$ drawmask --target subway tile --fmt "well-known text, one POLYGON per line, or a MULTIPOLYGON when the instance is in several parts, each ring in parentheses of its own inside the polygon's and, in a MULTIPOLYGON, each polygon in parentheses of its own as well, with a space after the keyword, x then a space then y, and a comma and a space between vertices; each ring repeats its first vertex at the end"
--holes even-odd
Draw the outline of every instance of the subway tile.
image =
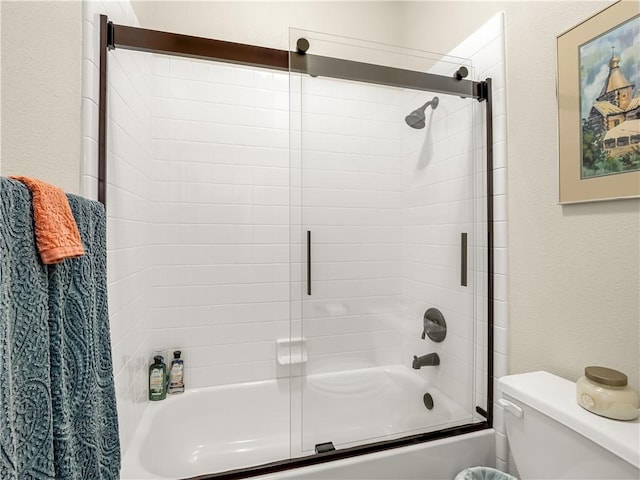
POLYGON ((289 262, 289 245, 254 245, 250 248, 240 245, 221 245, 214 249, 207 246, 198 245, 185 249, 182 245, 158 246, 157 252, 165 265, 210 265, 220 263, 226 264, 233 263, 243 264, 248 263, 257 263, 261 264, 289 262))
POLYGON ((274 90, 274 83, 273 79, 274 75, 273 70, 266 68, 253 68, 253 85, 257 88, 270 90, 274 90))
POLYGON ((473 62, 479 70, 485 70, 498 62, 504 58, 504 38, 500 35, 496 35, 490 42, 482 46, 472 57, 473 62))
POLYGON ((341 334, 333 336, 326 336, 307 338, 307 352, 312 357, 318 355, 337 354, 349 352, 355 352, 367 350, 388 349, 398 344, 401 340, 399 332, 389 331, 382 331, 380 332, 360 332, 356 334, 341 334))
POLYGON ((164 351, 173 346, 180 345, 188 348, 192 346, 190 330, 185 328, 170 328, 166 329, 153 329, 150 336, 152 348, 155 351, 164 351))
POLYGON ((496 221, 493 226, 494 230, 494 247, 499 248, 508 248, 507 239, 507 223, 504 221, 496 221))
MULTIPOLYGON (((505 434, 506 431, 504 421, 504 409, 498 404, 495 401, 493 406, 494 416, 494 422, 493 422, 495 430, 500 433, 505 434)), ((502 457, 505 458, 507 457, 502 457)))
POLYGON ((506 142, 496 142, 494 146, 494 150, 493 157, 494 168, 498 169, 507 167, 507 147, 506 142))
POLYGON ((508 263, 507 248, 494 248, 494 273, 502 275, 505 279, 508 272, 508 263))
POLYGON ((191 70, 191 61, 182 59, 180 58, 174 57, 169 59, 169 68, 170 74, 172 78, 176 78, 188 80, 190 78, 191 70))
POLYGON ((505 302, 508 298, 508 277, 505 275, 495 273, 494 276, 494 299, 505 302))
POLYGON ((501 115, 494 115, 493 120, 493 136, 494 142, 506 142, 507 131, 506 114, 501 115))
POLYGON ((165 55, 157 54, 153 54, 152 58, 153 58, 152 62, 153 74, 156 76, 160 76, 167 77, 171 75, 170 67, 170 63, 171 57, 165 55))
POLYGON ((94 138, 83 136, 82 139, 82 175, 85 175, 98 178, 98 146, 97 142, 94 138))
POLYGON ((508 305, 506 302, 498 301, 494 301, 494 319, 495 325, 503 328, 507 328, 509 320, 508 316, 509 314, 508 309, 508 305))
POLYGON ((281 91, 288 93, 289 89, 290 81, 289 75, 285 73, 273 72, 273 81, 272 86, 274 90, 281 91))
POLYGON ((256 225, 250 224, 246 225, 234 224, 192 224, 186 225, 166 223, 155 225, 153 229, 156 237, 156 244, 161 245, 183 244, 192 245, 207 245, 211 246, 228 244, 245 245, 268 244, 287 244, 289 240, 289 225, 256 225))
POLYGON ((253 68, 237 66, 233 66, 233 84, 245 87, 254 88, 256 87, 256 77, 257 69, 253 68))
MULTIPOLYGON (((499 378, 508 374, 508 367, 507 356, 503 354, 496 351, 494 354, 494 375, 499 378)), ((495 350, 506 351, 506 346, 504 343, 500 343, 495 350)), ((503 342, 502 338, 499 342, 503 342)))
POLYGON ((88 99, 97 104, 99 100, 99 70, 95 63, 85 58, 82 61, 82 97, 88 99))
POLYGON ((191 63, 191 79, 193 80, 207 82, 212 82, 214 73, 213 72, 214 69, 212 63, 208 61, 200 61, 192 60, 191 63))
POLYGON ((498 168, 500 169, 495 169, 493 177, 494 181, 494 195, 499 196, 506 195, 507 191, 507 174, 505 168, 498 168))
POLYGON ((508 355, 508 329, 501 327, 494 327, 494 348, 496 353, 504 355, 500 357, 502 360, 503 356, 506 362, 506 355, 508 355))
POLYGON ((91 0, 83 3, 82 14, 83 21, 89 22, 93 25, 99 24, 99 16, 102 9, 102 2, 95 0, 91 0))
POLYGON ((81 195, 87 198, 94 200, 98 200, 98 183, 97 178, 91 176, 85 175, 81 175, 80 189, 81 195))
POLYGON ((506 194, 494 195, 493 206, 494 221, 508 221, 507 198, 506 194))
POLYGON ((98 107, 96 103, 85 98, 82 101, 82 113, 83 123, 82 136, 97 139, 98 135, 98 107))

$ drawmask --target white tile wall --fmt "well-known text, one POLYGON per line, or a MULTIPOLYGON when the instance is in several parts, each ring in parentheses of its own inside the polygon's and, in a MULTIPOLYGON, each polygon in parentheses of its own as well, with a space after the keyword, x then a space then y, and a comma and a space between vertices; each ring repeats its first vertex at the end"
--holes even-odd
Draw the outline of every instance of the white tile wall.
POLYGON ((108 207, 107 211, 109 303, 112 328, 116 329, 112 336, 114 356, 127 360, 122 367, 127 373, 123 380, 118 361, 114 367, 117 385, 131 383, 124 399, 119 399, 123 446, 125 451, 147 401, 148 392, 147 385, 151 304, 151 272, 152 260, 149 245, 151 241, 149 219, 151 200, 150 181, 152 162, 149 140, 150 123, 148 90, 151 70, 144 56, 138 53, 119 50, 110 53, 109 61, 108 116, 109 139, 107 149, 108 207), (117 333, 122 327, 124 335, 119 339, 117 333))
MULTIPOLYGON (((474 114, 472 100, 438 94, 439 104, 435 110, 427 108, 427 126, 421 130, 406 129, 403 133, 405 145, 404 172, 402 279, 403 283, 405 350, 402 361, 409 367, 414 354, 418 356, 437 351, 442 362, 436 369, 425 367, 419 373, 433 379, 435 386, 471 413, 473 409, 473 371, 474 293, 476 289, 473 275, 469 276, 469 287, 460 287, 460 237, 462 232, 468 233, 469 247, 476 243, 474 228, 474 188, 473 175, 475 163, 481 161, 476 154, 473 131, 474 114), (448 329, 446 339, 441 343, 421 339, 424 312, 431 307, 437 308, 444 314, 448 329)), ((434 97, 431 92, 406 92, 403 109, 408 113, 434 97)), ((450 70, 455 71, 458 65, 450 64, 450 70)))
MULTIPOLYGON (((493 174, 494 188, 494 304, 494 385, 499 377, 508 373, 508 286, 507 237, 506 173, 507 163, 506 125, 506 91, 504 13, 499 13, 452 51, 451 54, 470 58, 473 62, 476 79, 481 80, 491 77, 493 85, 494 170, 493 174)), ((486 404, 487 353, 486 316, 478 326, 476 341, 482 347, 477 351, 476 386, 477 401, 480 406, 486 404)), ((508 463, 508 450, 501 407, 494 402, 494 427, 497 432, 496 438, 497 466, 506 472, 508 463)), ((486 297, 480 296, 476 312, 486 312, 486 297)), ((483 258, 486 252, 481 252, 478 258, 483 258)), ((479 211, 477 219, 485 213, 479 211)))
POLYGON ((152 212, 154 247, 152 344, 155 351, 176 347, 185 352, 186 378, 192 388, 273 378, 282 373, 276 369, 275 339, 289 337, 289 246, 288 91, 287 74, 252 68, 153 55, 154 82, 152 117, 154 163, 152 212))
MULTIPOLYGON (((107 212, 108 284, 111 338, 122 453, 126 451, 147 403, 148 389, 147 379, 150 348, 151 272, 150 228, 148 222, 150 211, 151 192, 150 105, 151 67, 145 55, 119 50, 110 53, 108 63, 108 161, 107 212)), ((82 86, 83 134, 82 195, 97 200, 97 168, 99 45, 99 14, 107 14, 112 21, 132 25, 139 24, 129 2, 83 1, 83 82, 82 86)))
MULTIPOLYGON (((406 133, 406 186, 403 232, 403 291, 406 309, 404 364, 410 364, 411 357, 433 351, 440 353, 442 363, 436 374, 436 385, 451 397, 473 412, 475 405, 486 406, 487 345, 486 250, 486 198, 484 194, 486 182, 484 123, 484 105, 441 95, 438 109, 427 112, 430 119, 425 130, 406 133), (422 312, 431 306, 439 307, 447 320, 450 334, 442 344, 420 340, 422 312), (462 231, 469 231, 470 263, 469 288, 459 287, 459 236, 462 231), (478 345, 474 355, 473 343, 478 345)), ((472 79, 481 80, 491 76, 493 81, 494 109, 494 240, 496 248, 494 287, 495 329, 494 376, 499 376, 507 372, 507 338, 506 333, 508 312, 506 290, 508 271, 506 249, 506 200, 505 192, 506 156, 504 32, 502 15, 497 15, 451 52, 450 56, 470 59, 472 79)), ((409 93, 406 102, 407 113, 433 97, 426 93, 409 93)), ((443 61, 433 67, 441 74, 446 69, 443 61)))
MULTIPOLYGON (((272 378, 288 372, 275 366, 275 339, 291 336, 287 306, 290 298, 289 240, 290 236, 290 183, 289 149, 288 75, 263 70, 156 56, 153 119, 153 148, 156 159, 153 214, 155 247, 153 343, 155 350, 178 344, 198 360, 189 366, 192 386, 204 386, 272 378)), ((398 156, 397 115, 388 115, 398 92, 365 86, 347 99, 341 81, 314 80, 305 85, 300 118, 306 129, 303 137, 305 177, 290 179, 305 184, 304 228, 314 230, 314 296, 304 304, 305 322, 297 333, 306 337, 310 359, 306 373, 355 366, 367 366, 398 362, 401 342, 393 338, 393 322, 400 290, 399 253, 400 162, 398 156), (313 111, 324 99, 333 102, 333 110, 313 111)), ((301 289, 298 258, 294 288, 301 289)))
MULTIPOLYGON (((401 173, 399 107, 400 90, 331 79, 301 76, 292 95, 300 99, 299 108, 294 109, 292 123, 293 135, 301 149, 301 156, 292 158, 292 186, 302 203, 301 216, 291 218, 299 233, 312 231, 312 296, 306 296, 306 280, 296 284, 292 299, 302 303, 301 311, 294 306, 292 312, 301 312, 304 322, 293 322, 295 334, 306 337, 309 361, 306 367, 307 374, 400 363, 402 342, 397 327, 400 314, 401 273, 400 244, 401 173)), ((298 236, 293 246, 293 261, 305 257, 306 240, 298 236)), ((305 262, 294 265, 294 280, 304 279, 305 262)))

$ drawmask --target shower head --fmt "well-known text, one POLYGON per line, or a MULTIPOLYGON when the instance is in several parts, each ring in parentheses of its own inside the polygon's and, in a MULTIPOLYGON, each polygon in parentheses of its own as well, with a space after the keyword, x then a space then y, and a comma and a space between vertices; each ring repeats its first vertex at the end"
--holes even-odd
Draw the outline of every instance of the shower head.
POLYGON ((438 105, 439 101, 438 97, 434 97, 433 99, 427 102, 421 107, 415 110, 405 117, 405 121, 411 128, 420 129, 424 128, 425 124, 425 111, 427 106, 431 106, 432 109, 435 109, 438 105))

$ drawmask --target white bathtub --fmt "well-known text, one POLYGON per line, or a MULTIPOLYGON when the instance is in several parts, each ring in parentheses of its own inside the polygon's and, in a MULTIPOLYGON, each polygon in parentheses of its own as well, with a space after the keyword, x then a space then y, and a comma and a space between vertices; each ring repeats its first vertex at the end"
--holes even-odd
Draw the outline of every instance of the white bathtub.
MULTIPOLYGON (((314 454, 314 444, 331 441, 338 448, 436 430, 472 421, 469 413, 448 399, 413 370, 400 365, 191 390, 161 402, 151 402, 123 460, 122 480, 174 479, 219 472, 314 454), (435 407, 427 411, 422 399, 425 391, 432 394, 435 407)), ((264 478, 396 478, 442 479, 473 464, 493 464, 493 431, 483 431, 454 438, 386 451, 275 474, 264 478)))
POLYGON ((454 479, 457 473, 470 466, 495 466, 495 443, 494 430, 490 429, 449 438, 345 459, 252 478, 259 480, 386 480, 437 480, 454 479))

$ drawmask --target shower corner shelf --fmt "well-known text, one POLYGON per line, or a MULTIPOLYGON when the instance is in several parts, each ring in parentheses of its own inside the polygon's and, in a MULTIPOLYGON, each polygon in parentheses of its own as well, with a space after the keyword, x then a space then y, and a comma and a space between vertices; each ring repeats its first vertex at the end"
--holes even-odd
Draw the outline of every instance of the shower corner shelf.
POLYGON ((283 365, 290 365, 303 364, 307 362, 308 358, 306 350, 306 339, 303 337, 291 337, 293 338, 276 339, 276 355, 278 364, 283 365))

